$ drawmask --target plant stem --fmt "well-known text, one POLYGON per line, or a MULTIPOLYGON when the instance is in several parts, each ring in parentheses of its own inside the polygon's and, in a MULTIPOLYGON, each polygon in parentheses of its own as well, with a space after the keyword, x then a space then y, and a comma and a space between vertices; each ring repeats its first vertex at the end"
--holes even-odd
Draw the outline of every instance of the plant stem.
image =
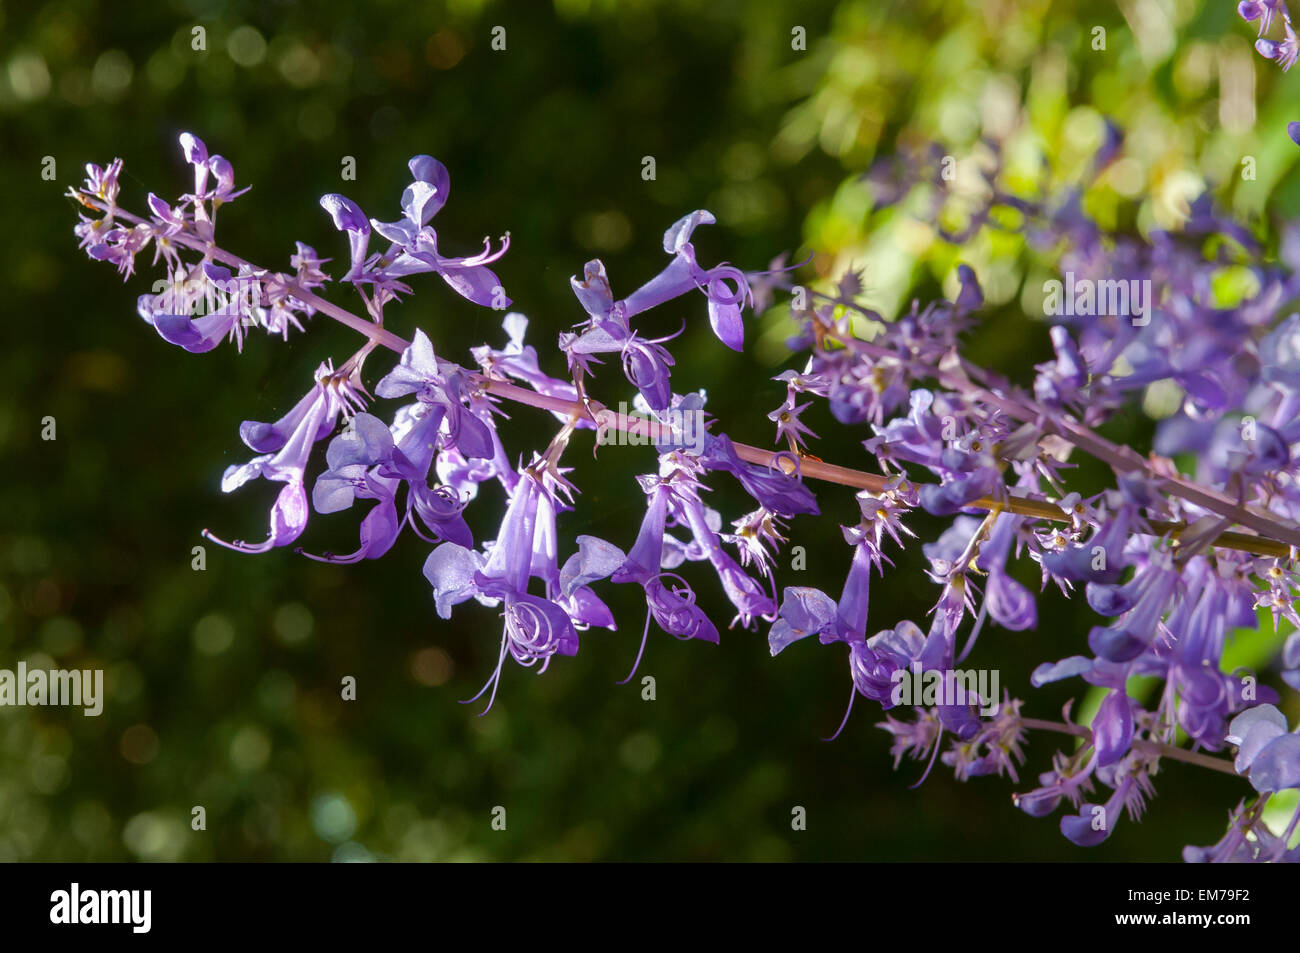
MULTIPOLYGON (((1231 500, 1192 484, 1200 497, 1184 492, 1183 497, 1270 535, 1260 536, 1230 532, 1221 533, 1212 543, 1217 547, 1285 558, 1290 555, 1289 543, 1300 546, 1300 531, 1289 529, 1234 504, 1231 500)), ((500 380, 479 376, 483 391, 521 404, 586 419, 632 433, 648 432, 650 425, 646 420, 610 412, 595 400, 573 401, 549 396, 500 380)), ((298 300, 400 355, 409 345, 408 340, 288 280, 284 285, 298 300)), ((829 463, 810 457, 802 457, 797 465, 800 476, 876 493, 885 491, 887 477, 829 463)), ((981 497, 967 505, 970 509, 992 510, 999 507, 1008 512, 1065 523, 1069 519, 1055 504, 1009 494, 1004 498, 981 497)), ((1081 427, 1060 434, 1080 448, 1124 469, 1139 469, 1146 465, 1132 450, 1118 448, 1081 427)), ((182 231, 169 240, 233 267, 267 274, 267 270, 217 247, 214 243, 182 231)), ((733 449, 743 461, 792 473, 796 467, 790 456, 733 441, 733 449)), ((975 386, 981 397, 1019 419, 1036 419, 1032 413, 1014 401, 967 382, 958 382, 965 390, 975 386)), ((143 218, 89 197, 88 204, 133 224, 150 224, 143 218)), ((1186 524, 1150 520, 1151 528, 1176 537, 1187 529, 1186 524)), ((898 357, 895 352, 855 339, 841 342, 881 356, 898 357)), ((935 368, 926 371, 946 386, 952 386, 945 373, 935 368)), ((1174 481, 1181 490, 1185 481, 1174 481)))
MULTIPOLYGON (((1020 421, 1049 425, 1055 434, 1090 455, 1108 464, 1117 472, 1141 471, 1159 480, 1171 494, 1254 530, 1280 545, 1269 548, 1267 554, 1283 557, 1290 556, 1290 546, 1300 546, 1300 528, 1285 525, 1268 511, 1251 509, 1238 503, 1227 494, 1180 477, 1154 473, 1146 460, 1130 448, 1115 444, 1078 422, 1059 416, 1046 417, 1038 410, 963 377, 949 373, 939 368, 908 361, 895 350, 850 337, 823 325, 824 335, 855 351, 873 357, 900 360, 915 377, 930 377, 949 389, 976 397, 1020 421)), ((813 293, 841 305, 864 311, 855 305, 819 292, 813 293)), ((1183 524, 1161 523, 1167 527, 1177 527, 1183 524)), ((1251 548, 1245 551, 1261 552, 1265 550, 1251 548)), ((1225 548, 1243 548, 1228 544, 1225 548)), ((1216 540, 1214 546, 1225 545, 1216 540)))
MULTIPOLYGON (((1156 742, 1138 739, 1133 742, 1133 749, 1142 753, 1184 762, 1235 776, 1239 776, 1231 762, 1202 753, 1156 742)), ((1088 740, 1092 740, 1092 733, 1090 729, 1083 726, 1032 718, 1021 718, 1020 723, 1027 728, 1073 735, 1088 740)))

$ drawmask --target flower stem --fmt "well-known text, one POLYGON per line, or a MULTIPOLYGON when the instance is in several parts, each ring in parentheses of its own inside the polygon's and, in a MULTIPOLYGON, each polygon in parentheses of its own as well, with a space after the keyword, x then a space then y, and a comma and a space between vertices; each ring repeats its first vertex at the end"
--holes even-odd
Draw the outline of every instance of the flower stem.
MULTIPOLYGON (((1213 546, 1285 558, 1290 556, 1290 545, 1300 545, 1300 530, 1290 529, 1235 504, 1227 497, 1186 481, 1172 480, 1183 497, 1267 535, 1224 532, 1214 539, 1213 546)), ((609 412, 594 399, 572 401, 546 395, 500 380, 480 376, 480 383, 485 392, 525 405, 570 415, 634 434, 649 429, 649 421, 609 412)), ((290 280, 284 284, 296 299, 367 337, 370 341, 401 354, 410 343, 391 331, 345 309, 290 280)), ((889 478, 803 456, 797 465, 801 476, 875 493, 883 492, 889 478)), ((1119 448, 1088 430, 1066 421, 1059 421, 1061 436, 1088 452, 1122 470, 1145 468, 1142 458, 1127 448, 1119 448)), ((1060 522, 1069 521, 1060 508, 1049 502, 1008 494, 1003 498, 982 497, 967 504, 970 509, 992 510, 999 507, 1008 512, 1060 522)), ((183 231, 170 239, 223 264, 265 274, 267 270, 219 248, 212 242, 183 231)), ((1017 402, 968 382, 953 382, 945 372, 932 367, 926 371, 946 386, 973 388, 983 398, 1019 419, 1036 419, 1034 414, 1017 402)), ((796 467, 788 454, 733 442, 734 450, 743 461, 792 473, 796 467)), ((90 197, 86 203, 134 224, 150 224, 143 218, 90 197)), ((854 338, 841 343, 881 356, 898 357, 897 353, 854 338)), ((1188 528, 1184 523, 1149 521, 1151 528, 1176 537, 1188 528)))
MULTIPOLYGON (((1202 753, 1156 742, 1138 739, 1133 742, 1133 749, 1141 753, 1180 761, 1235 776, 1239 776, 1231 762, 1202 753)), ((1021 718, 1020 722, 1025 728, 1057 732, 1091 740, 1092 736, 1091 730, 1083 726, 1032 718, 1021 718)))
MULTIPOLYGON (((1265 549, 1254 548, 1255 537, 1232 534, 1239 545, 1243 539, 1252 542, 1251 548, 1216 541, 1215 545, 1288 558, 1291 546, 1300 546, 1300 528, 1288 526, 1268 511, 1248 508, 1224 493, 1180 477, 1154 473, 1147 460, 1130 448, 1115 444, 1078 422, 1058 415, 1047 417, 1040 411, 1015 399, 996 392, 969 379, 965 374, 977 371, 963 363, 962 375, 910 361, 893 349, 872 344, 824 325, 820 328, 823 335, 854 351, 873 357, 900 360, 914 377, 929 377, 952 390, 974 396, 1020 421, 1050 426, 1055 434, 1095 458, 1108 464, 1117 472, 1141 471, 1155 477, 1169 493, 1254 530, 1276 544, 1265 549)), ((865 313, 864 309, 843 300, 815 292, 818 296, 865 313)), ((1151 523, 1177 529, 1183 524, 1151 523)))

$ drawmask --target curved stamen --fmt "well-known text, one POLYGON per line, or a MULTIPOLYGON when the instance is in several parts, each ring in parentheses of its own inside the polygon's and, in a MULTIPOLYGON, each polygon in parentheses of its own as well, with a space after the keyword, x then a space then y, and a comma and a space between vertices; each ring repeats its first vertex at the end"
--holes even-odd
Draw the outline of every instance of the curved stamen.
POLYGON ((981 602, 979 611, 971 632, 963 649, 956 661, 957 665, 963 663, 972 650, 980 633, 987 614, 988 600, 986 596, 981 602))
POLYGON ((930 760, 925 771, 919 780, 908 788, 914 790, 924 783, 932 769, 938 756, 944 731, 943 724, 939 722, 939 726, 930 760))
POLYGON ((262 543, 256 544, 250 544, 240 540, 226 541, 218 537, 205 528, 201 532, 201 536, 221 546, 235 551, 254 554, 268 553, 274 546, 273 536, 262 543))
POLYGON ((837 739, 844 729, 847 723, 852 710, 856 694, 857 694, 856 685, 851 682, 850 698, 840 725, 833 734, 829 737, 821 739, 824 741, 833 741, 837 739))
POLYGON ((615 683, 619 685, 624 685, 631 681, 639 667, 648 639, 648 634, 652 612, 648 607, 645 622, 643 630, 643 634, 638 652, 632 668, 628 675, 621 681, 615 683))
POLYGON ((479 713, 479 717, 486 715, 494 703, 497 688, 501 675, 506 651, 507 637, 503 634, 501 647, 497 664, 492 674, 484 685, 475 695, 468 699, 461 700, 460 704, 469 704, 481 697, 491 686, 492 692, 487 705, 483 711, 479 713))
POLYGON ((742 305, 750 299, 751 295, 745 275, 740 269, 724 264, 713 269, 706 274, 706 284, 698 286, 710 300, 721 305, 742 305))

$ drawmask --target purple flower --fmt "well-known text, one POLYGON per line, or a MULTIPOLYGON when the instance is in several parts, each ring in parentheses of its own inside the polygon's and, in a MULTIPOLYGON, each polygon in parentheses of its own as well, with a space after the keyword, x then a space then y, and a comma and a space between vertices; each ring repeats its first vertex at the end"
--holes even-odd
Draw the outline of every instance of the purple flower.
POLYGON ((733 350, 742 350, 744 335, 742 312, 751 295, 745 273, 725 263, 710 269, 703 269, 697 262, 694 248, 690 241, 696 227, 702 224, 715 224, 715 217, 705 210, 697 210, 678 220, 665 232, 663 248, 675 258, 661 273, 622 301, 624 314, 630 317, 684 294, 693 289, 699 289, 707 296, 710 325, 720 341, 733 350))
POLYGON ((941 727, 936 717, 927 709, 917 709, 917 719, 913 722, 899 721, 890 715, 876 726, 888 732, 893 736, 890 752, 894 759, 894 766, 897 770, 903 757, 908 756, 915 760, 923 760, 939 741, 941 734, 941 727))
POLYGON ((361 547, 349 556, 324 555, 324 561, 346 563, 380 557, 391 548, 403 524, 417 515, 438 540, 448 540, 470 548, 474 542, 462 514, 464 505, 448 487, 430 488, 427 483, 440 418, 430 405, 419 402, 398 411, 391 430, 370 414, 360 413, 354 416, 351 427, 332 440, 327 453, 328 470, 318 478, 313 493, 313 504, 318 513, 327 514, 349 508, 355 499, 372 499, 378 501, 361 523, 361 547), (403 481, 409 484, 404 517, 399 519, 395 497, 403 481))
POLYGON ((698 494, 702 486, 699 482, 697 466, 691 458, 674 452, 660 457, 661 485, 667 486, 667 497, 674 522, 689 528, 698 553, 712 564, 729 599, 737 611, 736 620, 747 628, 756 617, 774 618, 777 610, 775 599, 763 590, 761 584, 749 577, 735 560, 721 548, 719 535, 720 519, 703 504, 698 494))
POLYGON ((384 473, 378 464, 391 464, 396 449, 390 431, 381 421, 369 414, 359 413, 353 419, 351 429, 340 434, 330 444, 326 455, 329 470, 319 476, 311 497, 317 513, 328 514, 349 508, 355 499, 372 499, 378 502, 362 521, 360 529, 361 546, 354 554, 340 557, 326 553, 323 562, 350 563, 366 558, 377 558, 387 552, 395 541, 401 526, 396 509, 395 496, 400 480, 384 473))
POLYGON ((444 542, 432 552, 425 564, 425 574, 432 586, 439 615, 449 618, 451 607, 472 597, 489 605, 502 605, 505 622, 498 663, 488 681, 472 701, 491 689, 487 710, 492 705, 507 652, 521 665, 544 671, 555 654, 572 655, 578 651, 578 638, 571 610, 583 624, 613 625, 609 612, 589 590, 573 585, 564 593, 557 558, 556 512, 560 505, 555 494, 560 485, 553 475, 537 467, 522 468, 496 538, 479 554, 455 542, 444 542), (546 591, 545 598, 528 592, 531 578, 543 581, 546 591), (560 598, 568 607, 556 603, 560 598))
POLYGON ((771 656, 776 656, 792 643, 811 635, 837 631, 837 620, 838 608, 836 602, 819 589, 805 586, 790 586, 784 590, 778 618, 770 628, 768 637, 771 656))
POLYGON ((330 215, 336 228, 349 234, 350 268, 343 280, 358 284, 371 284, 386 297, 394 297, 411 289, 400 280, 414 274, 432 272, 443 278, 457 293, 479 305, 496 308, 507 308, 511 302, 505 294, 495 273, 485 266, 503 256, 509 245, 508 235, 496 252, 486 240, 482 253, 462 258, 448 257, 439 252, 436 232, 428 223, 445 202, 449 189, 449 177, 444 166, 431 157, 420 155, 412 158, 408 164, 415 179, 402 194, 401 206, 404 218, 395 223, 384 223, 368 218, 355 202, 339 194, 323 195, 319 203, 330 215), (390 241, 390 248, 382 254, 369 254, 369 245, 372 232, 390 241))
POLYGON ((1260 21, 1259 34, 1261 36, 1268 31, 1275 8, 1279 0, 1241 0, 1237 7, 1239 15, 1247 22, 1260 21))
POLYGON ((559 586, 564 595, 570 597, 588 587, 593 583, 608 578, 624 564, 627 558, 622 550, 605 540, 590 535, 579 535, 576 539, 578 550, 561 567, 559 575, 559 586))
POLYGON ((179 141, 185 161, 193 167, 195 179, 194 191, 190 197, 195 200, 201 200, 207 193, 207 181, 209 173, 209 155, 205 143, 199 138, 188 132, 182 132, 179 137, 179 141))
POLYGON ((662 343, 675 335, 657 339, 646 339, 631 329, 625 304, 613 300, 604 266, 599 260, 593 260, 585 265, 583 279, 571 278, 571 287, 589 317, 572 332, 561 334, 560 345, 567 357, 571 372, 578 377, 592 373, 597 354, 618 352, 626 379, 638 390, 652 411, 663 411, 672 404, 672 395, 669 369, 675 361, 662 343))
POLYGON ((1210 444, 1202 458, 1202 469, 1215 482, 1225 482, 1237 473, 1259 476, 1287 468, 1291 463, 1290 449, 1287 441, 1278 430, 1256 421, 1244 427, 1242 422, 1224 418, 1214 430, 1210 444))
POLYGON ((772 512, 787 516, 802 514, 816 515, 819 511, 814 496, 797 476, 782 471, 778 466, 764 467, 742 461, 736 452, 729 438, 723 435, 706 434, 700 461, 708 470, 723 470, 731 474, 760 506, 772 512))
POLYGON ((221 155, 210 155, 204 142, 189 132, 184 132, 179 137, 182 153, 186 162, 193 167, 195 185, 193 193, 182 196, 182 203, 192 202, 194 206, 194 218, 200 233, 205 237, 211 237, 212 221, 218 208, 245 193, 252 187, 235 190, 233 165, 221 155), (215 179, 215 185, 208 189, 209 177, 215 179), (205 207, 204 202, 211 204, 211 214, 205 207))
POLYGON ((1089 646, 1101 658, 1116 662, 1126 662, 1135 658, 1148 648, 1157 636, 1161 619, 1178 586, 1179 573, 1168 553, 1155 552, 1130 581, 1115 592, 1119 602, 1115 609, 1123 609, 1120 619, 1110 627, 1093 627, 1088 639, 1089 646))
POLYGON ((1250 773, 1250 782, 1261 793, 1300 787, 1300 736, 1288 733, 1268 744, 1254 759, 1250 773))
POLYGON ((919 670, 921 657, 925 649, 926 636, 915 623, 905 620, 892 629, 885 629, 864 641, 852 640, 850 644, 850 669, 856 691, 865 697, 879 702, 885 711, 895 706, 893 693, 898 684, 897 673, 914 666, 919 670))
POLYGON ((230 493, 252 479, 261 478, 285 484, 270 512, 270 533, 263 543, 226 542, 205 530, 203 535, 221 545, 245 552, 258 553, 294 542, 305 528, 308 516, 307 495, 304 486, 305 471, 314 443, 331 432, 340 414, 349 414, 364 406, 359 383, 350 369, 336 374, 328 361, 317 369, 315 386, 290 412, 273 424, 245 420, 239 433, 247 446, 259 454, 246 464, 228 467, 222 479, 222 492, 230 493))
POLYGON ((1230 822, 1227 832, 1216 844, 1206 848, 1191 846, 1184 848, 1183 859, 1189 863, 1300 862, 1300 847, 1287 851, 1287 840, 1275 836, 1262 821, 1262 802, 1257 799, 1249 809, 1242 800, 1230 814, 1230 822))
POLYGON ((1262 376, 1264 380, 1281 386, 1293 393, 1300 390, 1300 314, 1292 314, 1282 321, 1259 342, 1259 353, 1262 364, 1262 376))
POLYGON ((342 280, 353 282, 360 280, 364 274, 371 229, 369 220, 355 202, 339 194, 332 193, 321 196, 320 205, 330 216, 336 228, 347 233, 350 250, 350 267, 342 280))
POLYGON ((768 414, 768 419, 777 424, 776 443, 788 442, 793 450, 803 444, 803 433, 814 437, 818 436, 799 419, 802 413, 812 406, 812 401, 798 405, 791 396, 775 410, 768 414))
POLYGON ((113 225, 111 214, 95 221, 80 215, 80 224, 74 229, 80 240, 80 247, 84 248, 91 259, 112 262, 124 278, 129 278, 134 272, 135 256, 147 246, 153 235, 150 225, 142 224, 131 227, 113 225))
POLYGON ((815 634, 822 644, 842 643, 848 646, 850 674, 854 690, 840 726, 832 737, 837 737, 847 723, 855 696, 859 694, 880 703, 885 710, 893 707, 894 675, 922 657, 927 639, 915 624, 905 621, 892 630, 885 630, 868 639, 866 633, 871 569, 878 564, 870 546, 860 543, 854 547, 852 561, 838 603, 820 590, 809 587, 787 587, 784 591, 778 618, 769 631, 769 650, 774 657, 794 642, 815 634))
POLYGON ((1288 71, 1300 55, 1300 47, 1290 22, 1287 18, 1284 22, 1284 39, 1280 42, 1261 38, 1256 41, 1255 48, 1265 58, 1275 60, 1284 71, 1288 71))
POLYGON ((1091 724, 1094 745, 1097 751, 1099 765, 1104 766, 1115 763, 1129 751, 1134 735, 1133 703, 1123 687, 1113 689, 1105 696, 1091 724))
POLYGON ((209 168, 217 181, 216 187, 206 196, 211 201, 214 210, 221 205, 229 202, 248 191, 250 187, 236 190, 234 186, 234 178, 233 167, 230 162, 220 155, 214 155, 209 158, 209 168))
POLYGON ((418 328, 410 345, 403 353, 400 362, 376 387, 376 395, 386 398, 395 398, 414 393, 423 402, 430 405, 439 418, 434 430, 445 429, 444 446, 457 448, 466 458, 491 458, 495 452, 491 427, 463 404, 469 399, 469 379, 464 369, 436 357, 428 336, 418 328))
POLYGON ((737 547, 742 568, 754 563, 764 577, 771 578, 774 562, 774 553, 787 539, 781 533, 780 516, 761 507, 732 522, 734 533, 719 533, 721 539, 737 547))
POLYGON ((1281 676, 1286 683, 1295 690, 1300 691, 1300 631, 1292 633, 1285 642, 1282 654, 1282 665, 1283 669, 1281 676))
POLYGON ((1065 327, 1058 325, 1051 328, 1049 333, 1056 356, 1056 361, 1036 366, 1038 372, 1034 384, 1035 397, 1049 407, 1058 408, 1064 405, 1074 406, 1084 399, 1083 390, 1089 379, 1088 367, 1075 342, 1065 327))
POLYGON ((1085 803, 1078 814, 1065 816, 1061 819, 1060 828, 1063 834, 1076 845, 1086 847, 1095 846, 1103 842, 1110 836, 1124 809, 1126 800, 1135 783, 1132 778, 1125 778, 1115 790, 1104 806, 1085 803))
POLYGON ((503 257, 509 246, 509 236, 505 237, 499 250, 493 251, 487 240, 480 254, 462 258, 445 257, 438 249, 437 234, 429 223, 446 201, 449 194, 449 175, 442 163, 427 155, 417 155, 408 164, 415 181, 404 191, 401 201, 402 219, 393 223, 384 223, 371 219, 370 224, 376 232, 391 243, 389 251, 370 260, 367 265, 370 273, 368 280, 378 283, 391 283, 412 273, 435 272, 460 295, 479 305, 500 309, 511 304, 494 272, 485 266, 503 257))
POLYGON ((1055 577, 1073 582, 1084 582, 1110 585, 1119 581, 1126 564, 1123 552, 1134 519, 1134 507, 1126 505, 1102 517, 1092 537, 1081 545, 1043 553, 1041 563, 1045 571, 1055 577))
POLYGON ((1077 809, 1083 797, 1093 790, 1093 773, 1096 763, 1095 753, 1081 762, 1078 755, 1069 757, 1059 752, 1053 756, 1053 770, 1039 775, 1040 787, 1025 793, 1013 794, 1013 802, 1017 808, 1034 817, 1043 817, 1053 813, 1063 799, 1077 809))
POLYGON ((986 541, 979 546, 978 567, 988 575, 985 584, 985 604, 991 617, 1005 628, 1016 631, 1034 628, 1037 622, 1037 607, 1033 596, 1026 587, 1009 575, 1006 569, 1009 550, 1023 521, 1021 517, 1004 513, 997 517, 986 541))
POLYGON ((1021 701, 1011 699, 1009 693, 1005 693, 996 713, 984 723, 984 727, 972 739, 965 741, 954 741, 949 751, 944 753, 941 760, 953 769, 958 780, 990 775, 1009 776, 1014 783, 1019 781, 1017 766, 1024 761, 1023 745, 1026 731, 1020 716, 1021 701))
POLYGON ((375 223, 375 229, 395 244, 404 246, 413 244, 421 229, 429 223, 446 202, 449 195, 450 177, 446 168, 440 161, 426 155, 412 157, 408 165, 415 179, 403 193, 400 205, 404 219, 394 223, 375 223))
POLYGON ((106 168, 90 163, 86 164, 86 178, 83 188, 85 192, 98 198, 111 207, 115 206, 120 187, 118 180, 124 163, 120 158, 116 158, 106 168))
POLYGON ((635 542, 622 564, 611 574, 611 581, 618 583, 635 582, 643 587, 647 603, 647 616, 637 660, 627 680, 635 673, 645 646, 651 618, 667 633, 679 639, 700 639, 716 643, 720 640, 717 629, 695 603, 694 593, 684 579, 675 574, 663 571, 665 540, 671 490, 670 484, 655 477, 643 477, 640 481, 648 496, 648 505, 635 542))
POLYGON ((1072 656, 1058 662, 1040 664, 1031 675, 1031 683, 1035 688, 1057 681, 1090 673, 1094 666, 1093 660, 1083 656, 1072 656))
POLYGON ((242 351, 244 332, 251 321, 247 301, 237 292, 230 297, 220 296, 219 288, 237 286, 236 278, 229 269, 205 261, 200 269, 196 268, 181 284, 194 286, 186 290, 169 289, 157 297, 143 296, 139 303, 141 315, 151 324, 163 339, 193 353, 203 353, 213 349, 227 338, 234 339, 238 350, 242 351), (205 303, 214 303, 216 307, 200 316, 192 316, 194 311, 203 311, 205 303))
POLYGON ((1267 793, 1300 786, 1300 735, 1287 732, 1287 719, 1273 704, 1262 704, 1248 710, 1233 719, 1226 737, 1227 741, 1239 748, 1234 765, 1238 773, 1246 775, 1257 791, 1267 793))

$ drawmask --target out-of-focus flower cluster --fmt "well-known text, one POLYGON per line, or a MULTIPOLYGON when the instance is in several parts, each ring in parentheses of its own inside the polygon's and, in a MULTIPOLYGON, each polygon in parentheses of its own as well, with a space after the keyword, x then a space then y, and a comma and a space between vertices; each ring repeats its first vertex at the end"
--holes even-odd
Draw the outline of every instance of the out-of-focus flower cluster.
POLYGON ((1241 0, 1237 7, 1238 13, 1246 22, 1258 22, 1258 38, 1254 46, 1260 55, 1275 62, 1285 71, 1289 70, 1300 56, 1300 50, 1287 5, 1284 0, 1241 0), (1280 25, 1281 39, 1272 39, 1265 36, 1269 32, 1276 16, 1280 25))

